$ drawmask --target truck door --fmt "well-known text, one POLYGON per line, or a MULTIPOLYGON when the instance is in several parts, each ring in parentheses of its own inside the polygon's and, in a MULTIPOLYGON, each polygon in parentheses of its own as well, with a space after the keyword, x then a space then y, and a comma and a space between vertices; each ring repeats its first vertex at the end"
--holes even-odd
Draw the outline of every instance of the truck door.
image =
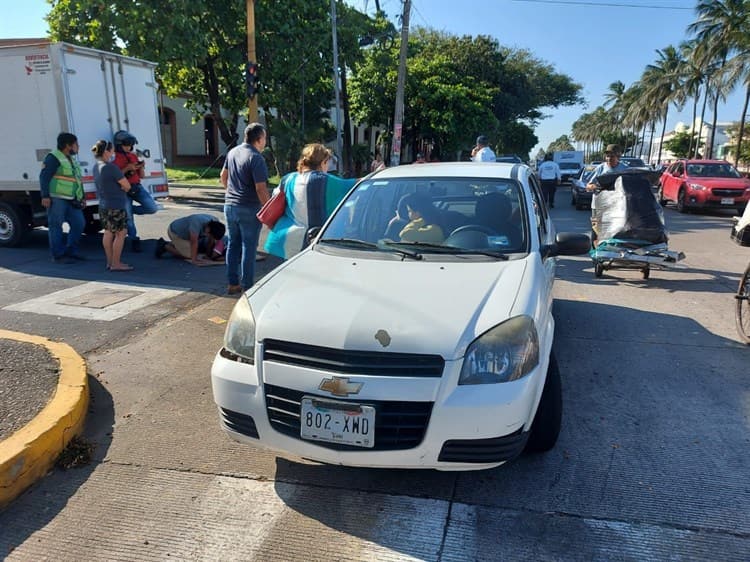
POLYGON ((167 196, 168 191, 162 151, 157 99, 157 85, 154 78, 153 67, 150 63, 128 59, 121 59, 117 64, 116 72, 117 82, 117 99, 122 126, 118 128, 128 130, 137 138, 138 143, 135 147, 140 158, 144 160, 146 176, 142 181, 143 186, 150 191, 155 198, 167 196))

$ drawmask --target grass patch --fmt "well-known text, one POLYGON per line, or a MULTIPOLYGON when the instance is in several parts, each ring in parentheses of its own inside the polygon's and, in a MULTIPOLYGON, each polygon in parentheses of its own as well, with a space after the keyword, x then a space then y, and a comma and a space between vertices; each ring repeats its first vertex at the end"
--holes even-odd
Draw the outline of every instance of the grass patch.
POLYGON ((67 446, 60 454, 55 463, 57 467, 64 470, 81 467, 87 465, 91 462, 94 446, 82 437, 75 436, 70 441, 67 446))
MULTIPOLYGON (((220 168, 212 167, 213 168, 182 166, 184 167, 166 167, 167 181, 182 184, 197 185, 202 186, 222 188, 220 181, 220 168)), ((270 187, 276 187, 280 180, 280 176, 274 176, 268 179, 270 187)))

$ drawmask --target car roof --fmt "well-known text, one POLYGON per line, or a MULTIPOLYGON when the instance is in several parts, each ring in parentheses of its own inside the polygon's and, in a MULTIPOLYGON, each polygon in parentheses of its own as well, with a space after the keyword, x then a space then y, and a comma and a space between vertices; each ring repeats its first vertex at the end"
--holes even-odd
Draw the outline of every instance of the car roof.
POLYGON ((709 160, 691 159, 682 159, 679 161, 689 164, 726 164, 733 165, 726 160, 716 159, 709 160))
POLYGON ((373 179, 439 177, 463 177, 519 179, 523 175, 527 175, 531 172, 528 165, 517 163, 479 162, 442 162, 436 163, 405 165, 390 167, 375 173, 369 177, 373 179))

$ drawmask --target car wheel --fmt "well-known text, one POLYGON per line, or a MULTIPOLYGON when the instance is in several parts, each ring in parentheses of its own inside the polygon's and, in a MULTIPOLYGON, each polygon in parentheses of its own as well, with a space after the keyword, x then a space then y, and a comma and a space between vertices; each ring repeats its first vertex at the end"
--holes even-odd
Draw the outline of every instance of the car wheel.
POLYGON ((664 208, 667 204, 667 200, 664 198, 663 193, 663 188, 661 184, 658 185, 657 195, 657 199, 659 203, 664 208))
POLYGON ((576 198, 574 194, 572 192, 571 194, 571 205, 576 205, 576 198))
POLYGON ((596 278, 600 278, 603 276, 604 268, 602 264, 598 262, 595 262, 594 267, 594 273, 596 278))
POLYGON ((680 213, 687 213, 688 209, 685 202, 685 197, 686 197, 684 188, 680 188, 677 198, 677 211, 680 213))
POLYGON ((561 429, 562 409, 562 389, 560 373, 554 352, 550 353, 547 374, 542 394, 531 428, 530 436, 525 448, 525 452, 546 452, 553 448, 557 441, 561 429))
POLYGON ((26 225, 22 220, 21 213, 17 207, 13 204, 0 202, 0 247, 13 247, 18 245, 21 241, 26 230, 26 225))

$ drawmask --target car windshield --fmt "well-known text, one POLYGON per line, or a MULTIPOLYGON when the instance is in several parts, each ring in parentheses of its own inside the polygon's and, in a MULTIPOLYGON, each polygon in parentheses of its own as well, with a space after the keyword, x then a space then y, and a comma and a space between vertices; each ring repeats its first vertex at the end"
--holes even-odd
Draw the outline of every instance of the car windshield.
POLYGON ((498 178, 431 177, 380 178, 365 179, 349 194, 317 240, 327 247, 336 246, 365 251, 390 253, 412 250, 422 256, 468 255, 493 256, 504 259, 506 254, 527 252, 528 224, 522 186, 517 180, 498 178))
POLYGON ((625 158, 621 159, 627 166, 632 167, 647 167, 645 163, 642 159, 638 158, 625 158))
POLYGON ((729 163, 704 163, 700 164, 687 164, 687 175, 695 177, 720 178, 739 178, 743 176, 729 163))
POLYGON ((559 166, 561 170, 578 170, 580 167, 580 165, 576 163, 560 163, 559 166))
POLYGON ((522 163, 522 161, 520 157, 514 156, 505 156, 501 155, 496 157, 496 162, 505 163, 522 163))
POLYGON ((594 169, 589 169, 591 170, 586 170, 582 172, 580 180, 583 182, 588 182, 589 178, 593 175, 594 171, 594 169))

